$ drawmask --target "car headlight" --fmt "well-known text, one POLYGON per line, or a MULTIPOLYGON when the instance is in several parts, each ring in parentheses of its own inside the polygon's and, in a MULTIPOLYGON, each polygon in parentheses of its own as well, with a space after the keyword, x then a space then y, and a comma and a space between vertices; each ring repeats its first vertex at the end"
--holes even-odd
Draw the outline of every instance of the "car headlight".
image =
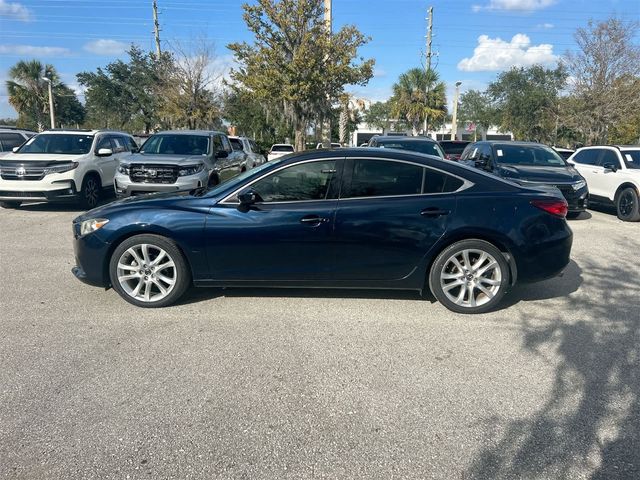
POLYGON ((99 218, 91 219, 81 222, 80 231, 80 235, 83 236, 93 232, 101 228, 109 222, 109 219, 99 218))
POLYGON ((78 167, 79 163, 77 162, 67 162, 69 163, 64 163, 57 165, 52 165, 44 168, 44 175, 55 173, 63 173, 74 169, 78 167))
POLYGON ((571 185, 574 191, 577 191, 585 187, 587 184, 585 180, 581 180, 577 182, 571 185))
POLYGON ((203 170, 205 165, 201 163, 196 165, 191 165, 185 166, 180 168, 178 174, 180 176, 187 176, 194 175, 202 171, 203 170))
POLYGON ((129 175, 130 173, 130 165, 126 164, 122 164, 118 166, 118 172, 125 175, 129 175))

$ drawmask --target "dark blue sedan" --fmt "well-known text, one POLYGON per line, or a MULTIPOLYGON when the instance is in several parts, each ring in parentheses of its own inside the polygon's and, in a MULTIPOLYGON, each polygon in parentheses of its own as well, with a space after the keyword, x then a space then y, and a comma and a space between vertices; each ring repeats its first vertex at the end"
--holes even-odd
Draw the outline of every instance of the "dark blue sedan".
POLYGON ((215 188, 129 198, 93 210, 73 220, 77 266, 72 270, 76 277, 91 285, 114 288, 126 301, 141 307, 162 307, 176 302, 192 284, 199 286, 251 286, 363 288, 428 290, 449 309, 464 313, 478 313, 493 309, 515 281, 536 281, 556 275, 569 263, 573 235, 566 222, 567 204, 557 188, 527 188, 472 168, 430 156, 403 151, 361 148, 305 152, 267 163, 215 188))

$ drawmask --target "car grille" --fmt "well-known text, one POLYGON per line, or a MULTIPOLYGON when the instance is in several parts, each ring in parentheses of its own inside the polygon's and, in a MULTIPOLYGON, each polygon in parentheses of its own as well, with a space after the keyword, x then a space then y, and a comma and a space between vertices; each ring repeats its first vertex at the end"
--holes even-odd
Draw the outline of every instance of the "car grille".
POLYGON ((0 191, 0 197, 26 198, 46 198, 45 192, 31 192, 9 191, 0 191))
POLYGON ((35 181, 41 180, 44 176, 45 172, 45 168, 41 167, 24 167, 19 166, 15 167, 2 167, 0 173, 1 178, 5 180, 35 181))
POLYGON ((178 166, 156 165, 152 165, 132 164, 130 167, 130 178, 132 182, 139 183, 166 184, 171 184, 175 183, 178 177, 178 166))
POLYGON ((574 192, 572 185, 562 184, 560 185, 555 185, 555 187, 559 189, 563 196, 568 197, 574 197, 575 195, 575 190, 574 192))

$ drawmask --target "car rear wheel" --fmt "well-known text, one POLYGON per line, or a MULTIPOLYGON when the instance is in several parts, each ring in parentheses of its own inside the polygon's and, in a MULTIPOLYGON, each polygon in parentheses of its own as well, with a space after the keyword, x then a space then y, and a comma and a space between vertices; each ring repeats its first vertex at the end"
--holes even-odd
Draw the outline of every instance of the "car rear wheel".
POLYGON ((630 187, 624 189, 617 195, 616 204, 617 215, 620 220, 632 222, 640 221, 640 207, 638 194, 634 188, 630 187))
POLYGON ((121 243, 114 251, 110 260, 109 271, 112 286, 123 299, 137 306, 150 308, 167 306, 177 301, 185 292, 191 284, 191 275, 185 258, 175 243, 165 237, 145 234, 132 237, 121 243))
POLYGON ((80 193, 80 202, 82 207, 86 209, 91 209, 96 207, 100 199, 100 192, 101 188, 99 178, 95 175, 92 174, 85 177, 83 181, 80 193))
POLYGON ((451 245, 438 255, 432 266, 429 276, 429 285, 433 294, 445 307, 454 312, 472 314, 485 312, 495 307, 506 293, 510 283, 510 273, 508 264, 502 252, 490 243, 482 240, 471 239, 461 241, 451 245))
POLYGON ((4 202, 0 202, 0 206, 7 209, 13 209, 17 208, 21 206, 21 202, 17 201, 2 201, 4 202))

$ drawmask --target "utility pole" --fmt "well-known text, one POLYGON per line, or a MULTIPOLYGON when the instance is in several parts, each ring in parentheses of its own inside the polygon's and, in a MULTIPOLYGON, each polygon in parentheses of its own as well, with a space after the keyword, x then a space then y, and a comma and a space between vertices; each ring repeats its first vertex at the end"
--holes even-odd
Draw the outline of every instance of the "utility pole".
MULTIPOLYGON (((426 77, 427 81, 426 92, 426 104, 428 109, 429 105, 430 81, 429 81, 431 69, 432 45, 433 14, 433 7, 429 7, 428 12, 428 19, 427 17, 428 25, 426 39, 427 39, 426 48, 426 77)), ((424 124, 423 133, 426 137, 428 134, 429 116, 428 111, 425 116, 424 124)))
POLYGON ((157 0, 153 0, 153 8, 154 30, 157 57, 160 58, 161 53, 160 36, 160 28, 158 19, 157 0))
POLYGON ((453 107, 452 122, 451 136, 451 140, 456 140, 457 134, 457 113, 458 109, 459 91, 459 87, 462 82, 458 81, 455 84, 455 90, 453 107))
MULTIPOLYGON (((331 122, 328 114, 324 120, 322 128, 322 143, 324 148, 331 148, 331 122)), ((328 35, 331 36, 332 34, 332 0, 324 0, 324 13, 325 27, 328 35)), ((330 106, 331 99, 327 97, 327 101, 330 106)))

